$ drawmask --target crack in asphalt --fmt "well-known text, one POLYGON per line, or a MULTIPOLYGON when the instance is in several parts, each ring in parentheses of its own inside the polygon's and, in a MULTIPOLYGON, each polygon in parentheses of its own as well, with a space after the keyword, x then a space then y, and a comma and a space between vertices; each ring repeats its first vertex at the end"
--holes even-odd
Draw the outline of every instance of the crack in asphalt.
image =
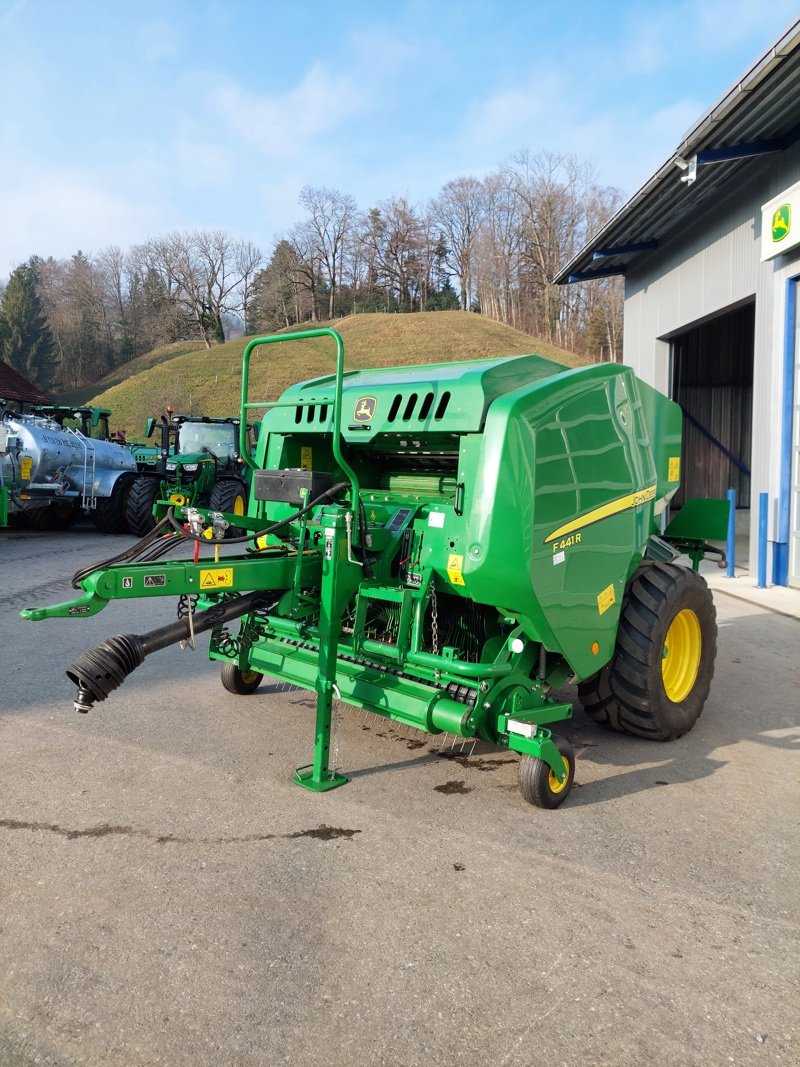
POLYGON ((145 838, 159 844, 169 843, 211 845, 239 844, 275 840, 289 840, 307 838, 328 842, 339 838, 350 839, 363 831, 357 829, 349 829, 321 824, 315 828, 283 833, 259 833, 237 836, 203 837, 186 837, 170 834, 159 834, 153 831, 123 825, 103 824, 82 829, 70 829, 57 824, 11 819, 0 819, 0 829, 50 832, 70 840, 85 838, 100 838, 108 836, 125 836, 145 838))

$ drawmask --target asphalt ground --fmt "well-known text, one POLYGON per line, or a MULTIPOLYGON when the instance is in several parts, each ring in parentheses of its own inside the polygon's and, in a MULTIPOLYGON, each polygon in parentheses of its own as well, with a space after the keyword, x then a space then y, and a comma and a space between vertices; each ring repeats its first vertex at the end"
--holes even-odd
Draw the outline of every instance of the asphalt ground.
POLYGON ((76 715, 64 669, 80 651, 115 633, 142 632, 171 619, 175 602, 119 602, 93 618, 26 623, 18 609, 67 599, 74 568, 118 551, 130 541, 81 530, 48 534, 0 531, 0 1066, 268 1065, 300 1063, 414 1065, 769 1065, 798 1063, 798 788, 799 622, 716 592, 720 647, 711 697, 694 731, 676 743, 655 744, 607 732, 586 719, 579 705, 563 730, 578 752, 576 786, 563 807, 551 813, 527 806, 517 790, 515 755, 484 746, 469 757, 423 735, 348 710, 338 727, 339 765, 353 780, 342 789, 315 795, 292 785, 292 769, 311 760, 314 711, 310 695, 266 683, 249 698, 228 695, 204 652, 167 649, 148 659, 117 692, 88 715, 76 715))

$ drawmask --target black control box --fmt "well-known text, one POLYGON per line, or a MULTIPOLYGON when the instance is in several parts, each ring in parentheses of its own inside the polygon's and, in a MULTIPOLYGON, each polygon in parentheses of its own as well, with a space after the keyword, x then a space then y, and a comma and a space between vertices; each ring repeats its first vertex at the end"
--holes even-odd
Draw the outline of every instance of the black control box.
POLYGON ((300 493, 303 488, 309 491, 305 502, 311 502, 334 485, 334 476, 330 473, 298 469, 258 470, 254 472, 254 495, 256 500, 265 501, 282 502, 299 505, 303 503, 300 493))

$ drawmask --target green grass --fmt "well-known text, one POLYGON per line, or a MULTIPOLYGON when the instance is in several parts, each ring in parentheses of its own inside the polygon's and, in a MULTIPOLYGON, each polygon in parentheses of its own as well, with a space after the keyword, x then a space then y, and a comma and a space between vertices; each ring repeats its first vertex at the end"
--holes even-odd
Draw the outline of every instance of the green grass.
MULTIPOLYGON (((94 387, 59 397, 59 402, 94 404, 112 409, 112 428, 126 428, 130 439, 141 437, 146 417, 160 415, 170 403, 177 412, 219 416, 236 415, 239 409, 242 353, 248 339, 241 338, 210 349, 197 349, 189 343, 157 349, 123 366, 94 387)), ((433 312, 408 315, 380 314, 357 315, 330 323, 345 339, 345 367, 355 369, 536 353, 571 367, 585 364, 582 357, 475 314, 460 312, 433 312)), ((294 382, 330 373, 334 366, 334 348, 330 339, 324 338, 272 345, 254 353, 251 362, 250 399, 272 400, 294 382)))

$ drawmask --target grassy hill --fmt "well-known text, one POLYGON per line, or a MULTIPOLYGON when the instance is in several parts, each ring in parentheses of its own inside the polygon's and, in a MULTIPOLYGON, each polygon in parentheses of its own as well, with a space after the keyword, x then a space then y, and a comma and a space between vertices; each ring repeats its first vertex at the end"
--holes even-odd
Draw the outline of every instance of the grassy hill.
MULTIPOLYGON (((169 403, 179 412, 221 416, 239 413, 241 358, 247 339, 237 339, 209 350, 188 342, 157 349, 117 369, 97 385, 59 398, 64 403, 90 403, 112 409, 112 428, 125 428, 132 440, 141 436, 146 417, 161 414, 169 403)), ((585 363, 581 357, 506 326, 474 314, 456 311, 409 314, 367 314, 353 316, 330 323, 345 339, 345 367, 352 369, 536 353, 571 367, 585 363)), ((324 338, 274 345, 255 352, 251 361, 251 399, 274 400, 289 384, 332 372, 335 352, 331 339, 324 338)))

